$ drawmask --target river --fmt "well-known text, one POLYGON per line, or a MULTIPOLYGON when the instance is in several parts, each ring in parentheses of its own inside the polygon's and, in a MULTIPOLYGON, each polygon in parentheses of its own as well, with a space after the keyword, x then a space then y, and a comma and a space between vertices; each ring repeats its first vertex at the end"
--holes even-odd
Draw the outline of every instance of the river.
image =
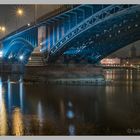
POLYGON ((136 70, 113 69, 103 70, 107 80, 112 80, 111 84, 99 86, 80 86, 56 85, 34 84, 27 84, 22 82, 22 76, 15 75, 9 76, 1 76, 0 81, 0 135, 140 135, 140 71, 136 70))

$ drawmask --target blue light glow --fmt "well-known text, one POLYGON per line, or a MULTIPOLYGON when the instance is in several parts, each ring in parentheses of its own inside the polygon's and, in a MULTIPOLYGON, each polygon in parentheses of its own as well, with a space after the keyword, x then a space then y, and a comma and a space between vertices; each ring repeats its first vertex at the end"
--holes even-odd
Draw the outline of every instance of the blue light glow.
POLYGON ((69 131, 69 135, 75 135, 75 126, 71 124, 71 126, 70 124, 68 129, 69 131))
POLYGON ((24 55, 22 55, 18 58, 22 61, 24 57, 22 56, 24 55))
POLYGON ((74 112, 70 110, 67 112, 67 116, 69 119, 73 119, 74 117, 74 112))

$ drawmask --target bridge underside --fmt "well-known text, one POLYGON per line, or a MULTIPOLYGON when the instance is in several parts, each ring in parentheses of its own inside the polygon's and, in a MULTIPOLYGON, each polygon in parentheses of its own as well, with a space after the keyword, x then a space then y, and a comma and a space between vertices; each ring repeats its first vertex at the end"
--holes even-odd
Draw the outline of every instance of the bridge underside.
POLYGON ((51 54, 48 58, 48 62, 50 63, 54 62, 59 59, 60 56, 62 55, 66 57, 68 61, 71 60, 75 60, 79 63, 82 59, 88 62, 95 63, 114 52, 123 47, 127 46, 127 45, 136 41, 140 40, 140 10, 139 6, 134 7, 136 8, 131 8, 117 13, 103 20, 92 26, 67 42, 67 43, 61 46, 61 49, 59 49, 54 53, 51 54))
POLYGON ((25 28, 25 30, 12 34, 7 37, 6 36, 2 42, 3 44, 3 56, 6 61, 21 62, 25 64, 28 62, 30 56, 34 49, 38 47, 41 54, 44 58, 44 62, 49 63, 53 63, 61 59, 61 56, 65 58, 65 60, 70 61, 70 60, 74 61, 79 62, 83 60, 90 63, 95 63, 119 49, 139 40, 140 40, 140 5, 80 5, 65 12, 46 20, 36 24, 30 27, 25 28))
POLYGON ((27 63, 30 56, 34 48, 33 47, 30 43, 22 39, 18 38, 18 39, 13 40, 9 45, 8 47, 4 49, 4 55, 3 53, 5 61, 16 62, 23 62, 21 63, 25 64, 27 63))

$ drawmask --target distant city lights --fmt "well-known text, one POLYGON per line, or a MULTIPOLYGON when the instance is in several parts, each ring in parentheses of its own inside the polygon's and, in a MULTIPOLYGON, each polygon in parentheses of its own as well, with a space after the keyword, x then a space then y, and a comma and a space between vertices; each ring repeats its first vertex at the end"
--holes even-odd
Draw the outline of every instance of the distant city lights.
POLYGON ((118 58, 104 58, 106 59, 102 59, 101 62, 102 65, 120 65, 120 59, 118 58))

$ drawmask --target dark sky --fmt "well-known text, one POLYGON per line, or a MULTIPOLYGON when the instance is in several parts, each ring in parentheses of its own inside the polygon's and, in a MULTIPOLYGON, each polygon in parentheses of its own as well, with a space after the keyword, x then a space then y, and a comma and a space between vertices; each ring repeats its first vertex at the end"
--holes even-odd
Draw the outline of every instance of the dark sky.
POLYGON ((140 56, 140 40, 127 46, 123 48, 122 48, 114 53, 110 55, 114 57, 116 56, 117 57, 126 57, 130 56, 130 51, 131 47, 134 47, 135 45, 136 51, 137 56, 140 56))
MULTIPOLYGON (((35 14, 34 10, 35 12, 35 6, 33 5, 23 5, 25 6, 21 5, 0 5, 0 23, 1 27, 3 25, 5 25, 7 29, 6 31, 6 35, 7 34, 12 31, 13 31, 18 27, 20 27, 32 21, 34 21, 35 14), (20 17, 16 15, 16 10, 18 7, 22 7, 24 10, 24 16, 22 17, 20 17)), ((60 7, 60 5, 37 5, 37 17, 41 17, 40 16, 52 11, 55 9, 60 7)), ((0 34, 0 37, 2 37, 2 34, 0 34)))
MULTIPOLYGON (((20 27, 26 24, 32 22, 30 21, 34 21, 35 15, 35 6, 33 5, 4 5, 0 5, 0 26, 5 25, 7 29, 6 31, 6 35, 7 34, 13 31, 18 27, 20 27), (24 10, 24 17, 17 17, 16 13, 16 9, 19 7, 22 7, 24 10)), ((137 55, 140 55, 140 41, 139 41, 135 43, 123 48, 116 52, 111 55, 112 56, 129 56, 130 52, 131 51, 129 51, 132 46, 135 46, 137 50, 137 55)), ((37 17, 39 17, 58 8, 63 5, 37 5, 37 17)), ((0 39, 3 35, 2 32, 1 34, 0 32, 0 39)))

